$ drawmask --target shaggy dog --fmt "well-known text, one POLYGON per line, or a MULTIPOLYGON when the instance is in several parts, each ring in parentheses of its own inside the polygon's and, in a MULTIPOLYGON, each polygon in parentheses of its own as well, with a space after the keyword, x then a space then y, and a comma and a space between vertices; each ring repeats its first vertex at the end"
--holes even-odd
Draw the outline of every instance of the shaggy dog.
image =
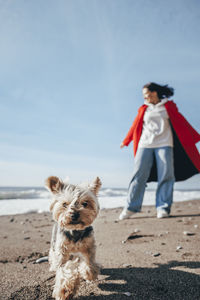
POLYGON ((98 214, 99 208, 97 197, 98 192, 101 186, 101 180, 97 177, 90 185, 74 185, 65 183, 57 177, 51 176, 46 181, 46 186, 51 193, 52 193, 53 199, 50 209, 55 222, 52 233, 51 247, 49 253, 50 271, 55 271, 56 273, 55 284, 53 292, 53 297, 57 300, 66 300, 73 296, 79 286, 81 278, 85 280, 94 280, 97 278, 99 271, 99 267, 95 260, 95 243, 92 224, 98 214))

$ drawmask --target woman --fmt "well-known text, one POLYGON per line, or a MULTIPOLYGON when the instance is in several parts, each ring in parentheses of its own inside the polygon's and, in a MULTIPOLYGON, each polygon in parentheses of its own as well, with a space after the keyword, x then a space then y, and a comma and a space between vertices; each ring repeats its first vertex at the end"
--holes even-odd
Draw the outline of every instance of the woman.
POLYGON ((156 200, 157 218, 163 218, 169 216, 173 199, 173 186, 175 181, 184 180, 200 172, 200 156, 195 144, 200 140, 200 136, 177 110, 176 103, 167 99, 174 94, 174 89, 165 84, 164 86, 151 82, 143 86, 144 105, 139 108, 138 113, 126 137, 119 147, 128 146, 133 139, 134 147, 134 156, 135 154, 133 175, 129 185, 127 203, 119 217, 119 220, 127 219, 134 213, 140 211, 147 181, 158 181, 156 195, 156 200))

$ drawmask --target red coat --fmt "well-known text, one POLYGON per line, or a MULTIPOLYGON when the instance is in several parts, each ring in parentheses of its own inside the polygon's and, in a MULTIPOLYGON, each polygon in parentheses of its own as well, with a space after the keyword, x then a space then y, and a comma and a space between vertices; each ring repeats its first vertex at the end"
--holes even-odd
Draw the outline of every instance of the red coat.
MULTIPOLYGON (((178 111, 176 104, 172 101, 169 101, 164 104, 166 109, 169 116, 171 126, 173 134, 174 144, 174 157, 175 177, 177 181, 186 179, 200 172, 200 155, 195 145, 200 140, 200 136, 197 132, 178 111)), ((143 105, 138 109, 138 114, 135 119, 126 137, 123 142, 124 145, 128 146, 131 141, 134 140, 134 155, 136 155, 137 150, 139 141, 142 133, 143 125, 143 120, 147 105, 143 105)), ((157 181, 157 174, 155 162, 154 162, 148 182, 149 181, 157 181)))

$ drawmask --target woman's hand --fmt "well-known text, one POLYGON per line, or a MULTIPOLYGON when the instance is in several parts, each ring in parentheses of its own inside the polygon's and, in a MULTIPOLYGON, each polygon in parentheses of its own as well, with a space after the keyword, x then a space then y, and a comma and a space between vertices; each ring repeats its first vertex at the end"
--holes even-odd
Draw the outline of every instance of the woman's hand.
POLYGON ((123 141, 120 146, 121 150, 125 145, 123 143, 123 141))

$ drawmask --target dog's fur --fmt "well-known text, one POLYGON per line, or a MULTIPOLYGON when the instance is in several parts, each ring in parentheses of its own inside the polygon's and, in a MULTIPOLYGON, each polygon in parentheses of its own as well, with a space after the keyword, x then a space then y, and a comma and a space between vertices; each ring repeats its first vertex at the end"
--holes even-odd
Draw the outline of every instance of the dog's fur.
POLYGON ((82 278, 86 280, 94 280, 97 278, 99 271, 99 267, 95 260, 95 242, 93 233, 93 229, 91 225, 98 214, 99 208, 97 197, 98 192, 101 186, 101 180, 97 177, 92 184, 86 186, 80 185, 74 185, 65 183, 57 177, 51 176, 46 181, 46 186, 53 196, 53 201, 50 207, 55 223, 52 233, 51 247, 49 253, 50 271, 55 271, 56 273, 55 284, 53 292, 53 297, 57 300, 63 300, 70 299, 75 293, 79 285, 80 279, 82 278))

